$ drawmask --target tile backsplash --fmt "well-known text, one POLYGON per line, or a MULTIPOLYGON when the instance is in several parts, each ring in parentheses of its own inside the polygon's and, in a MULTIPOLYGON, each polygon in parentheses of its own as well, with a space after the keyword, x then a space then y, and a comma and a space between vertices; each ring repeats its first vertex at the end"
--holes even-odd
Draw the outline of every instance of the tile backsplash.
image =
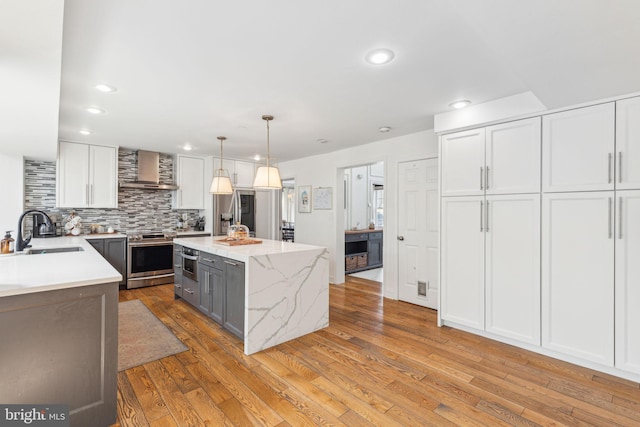
MULTIPOLYGON (((162 190, 147 190, 131 188, 118 188, 118 209, 91 209, 87 208, 69 209, 55 209, 56 191, 56 163, 29 160, 25 160, 25 209, 39 209, 51 214, 54 219, 60 220, 67 216, 73 210, 82 218, 83 230, 88 232, 89 225, 97 224, 123 232, 134 230, 144 230, 159 231, 169 228, 175 228, 179 215, 186 213, 188 217, 188 223, 193 226, 199 215, 199 210, 175 210, 171 208, 172 191, 162 190)), ((136 151, 125 149, 119 149, 118 176, 121 181, 135 181, 137 176, 137 155, 136 151)), ((160 154, 160 183, 173 183, 173 156, 165 154, 160 154)), ((30 217, 24 225, 30 230, 30 217)))

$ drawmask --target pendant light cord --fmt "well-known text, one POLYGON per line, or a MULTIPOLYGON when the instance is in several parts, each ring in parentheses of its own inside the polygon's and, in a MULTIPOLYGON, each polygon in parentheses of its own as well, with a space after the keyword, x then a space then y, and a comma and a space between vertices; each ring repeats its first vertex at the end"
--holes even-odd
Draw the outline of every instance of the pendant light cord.
POLYGON ((267 157, 267 168, 269 168, 270 164, 270 126, 269 124, 270 120, 268 119, 266 120, 267 124, 267 152, 268 150, 267 157))

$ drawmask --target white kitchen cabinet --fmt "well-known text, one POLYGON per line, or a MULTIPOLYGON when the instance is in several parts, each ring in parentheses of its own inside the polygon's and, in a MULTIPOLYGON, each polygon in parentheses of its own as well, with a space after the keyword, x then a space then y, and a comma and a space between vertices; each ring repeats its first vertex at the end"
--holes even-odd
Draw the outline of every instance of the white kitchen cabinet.
POLYGON ((640 189, 640 97, 636 97, 616 102, 616 189, 640 189))
MULTIPOLYGON (((252 188, 255 175, 256 163, 229 159, 224 159, 223 163, 223 167, 229 174, 233 186, 240 188, 252 188)), ((220 168, 220 159, 214 157, 214 172, 220 168)))
POLYGON ((623 370, 640 374, 640 230, 640 190, 616 191, 617 198, 616 203, 615 269, 615 367, 623 370))
POLYGON ((535 345, 540 345, 540 194, 521 194, 519 195, 507 195, 487 196, 485 203, 486 220, 485 225, 485 275, 486 331, 498 335, 535 345))
POLYGON ((529 119, 515 121, 487 127, 486 132, 486 150, 485 183, 486 194, 536 193, 540 191, 541 133, 541 120, 539 116, 529 119))
POLYGON ((608 366, 613 366, 614 356, 614 192, 610 191, 595 192, 563 193, 547 194, 543 195, 542 248, 542 345, 546 348, 608 366))
POLYGON ((173 205, 173 209, 204 209, 205 180, 204 175, 205 160, 199 157, 176 155, 175 180, 179 188, 174 192, 173 205))
POLYGON ((92 207, 97 208, 117 208, 117 147, 111 147, 65 142, 60 142, 59 146, 56 173, 57 174, 56 189, 57 207, 74 208, 92 207))
POLYGON ((441 136, 441 192, 442 196, 479 195, 484 194, 485 137, 485 128, 481 128, 441 136))
POLYGON ((252 162, 248 162, 236 160, 235 162, 234 181, 234 185, 240 188, 252 188, 255 176, 255 164, 252 162))
POLYGON ((440 310, 442 319, 481 330, 484 330, 484 196, 466 196, 464 197, 447 197, 441 199, 441 242, 442 246, 441 259, 441 301, 440 310))
POLYGON ((607 103, 543 116, 542 130, 543 174, 543 192, 551 192, 614 190, 615 120, 615 103, 607 103))
POLYGON ((442 136, 441 141, 442 165, 442 196, 531 193, 540 192, 541 130, 541 119, 536 117, 529 119, 516 121, 442 136))

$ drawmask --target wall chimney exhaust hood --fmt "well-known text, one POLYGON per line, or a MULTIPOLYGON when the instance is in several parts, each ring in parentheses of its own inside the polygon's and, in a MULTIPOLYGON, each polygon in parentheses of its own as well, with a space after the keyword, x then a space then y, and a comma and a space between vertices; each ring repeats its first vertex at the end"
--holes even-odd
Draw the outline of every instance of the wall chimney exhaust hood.
POLYGON ((155 190, 173 190, 178 189, 178 186, 173 184, 160 184, 159 179, 159 154, 160 153, 142 150, 137 150, 137 181, 133 182, 120 182, 119 185, 122 188, 133 188, 155 190))

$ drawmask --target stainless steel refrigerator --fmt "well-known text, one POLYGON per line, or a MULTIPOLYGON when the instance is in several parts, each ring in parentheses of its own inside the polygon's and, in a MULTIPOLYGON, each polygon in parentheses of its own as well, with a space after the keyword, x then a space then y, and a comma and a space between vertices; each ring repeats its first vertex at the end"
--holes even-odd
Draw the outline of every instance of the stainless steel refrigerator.
POLYGON ((281 190, 235 190, 233 195, 214 195, 213 206, 213 231, 216 236, 226 235, 228 226, 238 221, 249 228, 251 236, 264 239, 281 240, 281 190))

